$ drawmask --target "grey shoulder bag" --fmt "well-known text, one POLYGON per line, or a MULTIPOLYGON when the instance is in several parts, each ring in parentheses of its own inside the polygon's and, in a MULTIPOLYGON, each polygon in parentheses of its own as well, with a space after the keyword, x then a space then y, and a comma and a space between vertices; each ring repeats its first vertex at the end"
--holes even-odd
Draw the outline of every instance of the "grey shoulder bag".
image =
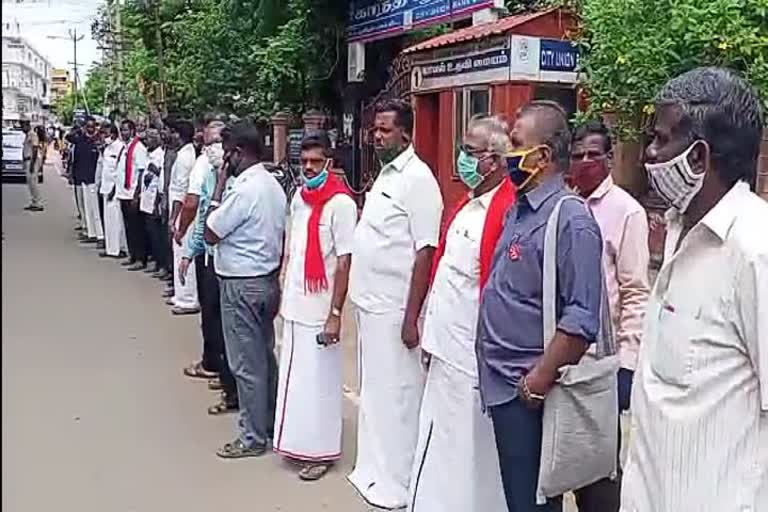
MULTIPOLYGON (((576 490, 607 477, 614 477, 617 471, 618 415, 617 376, 619 361, 614 345, 605 285, 603 281, 600 331, 594 348, 585 353, 579 363, 562 367, 555 385, 546 396, 543 408, 542 448, 537 493, 537 504, 544 504, 547 498, 555 497, 572 490, 576 490)), ((567 200, 584 201, 578 196, 566 196, 559 200, 547 222, 544 242, 542 299, 544 347, 551 341, 556 331, 557 277, 557 236, 561 204, 567 200)))

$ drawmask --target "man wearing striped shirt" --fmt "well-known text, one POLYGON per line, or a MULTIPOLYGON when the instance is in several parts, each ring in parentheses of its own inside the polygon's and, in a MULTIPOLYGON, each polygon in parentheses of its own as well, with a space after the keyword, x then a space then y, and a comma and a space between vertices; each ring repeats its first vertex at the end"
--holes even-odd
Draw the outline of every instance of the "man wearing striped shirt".
POLYGON ((751 86, 731 72, 720 68, 697 68, 668 82, 657 95, 654 137, 646 152, 648 178, 655 191, 670 205, 663 264, 650 297, 632 398, 633 416, 630 451, 622 489, 622 512, 759 512, 768 510, 768 235, 768 205, 749 190, 754 181, 763 123, 759 100, 751 86))

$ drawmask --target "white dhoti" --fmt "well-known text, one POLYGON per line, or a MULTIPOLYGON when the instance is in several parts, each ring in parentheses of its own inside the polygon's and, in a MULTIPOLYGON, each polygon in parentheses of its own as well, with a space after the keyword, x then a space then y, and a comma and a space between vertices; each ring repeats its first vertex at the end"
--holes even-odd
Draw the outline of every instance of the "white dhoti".
POLYGON ((500 473, 492 422, 482 411, 476 378, 433 356, 428 374, 421 409, 418 441, 411 479, 410 497, 408 507, 409 512, 506 512, 507 508, 500 473))
POLYGON ((98 202, 98 191, 95 184, 82 184, 83 205, 87 235, 90 238, 96 238, 100 240, 104 240, 104 233, 102 228, 98 202))
POLYGON ((195 267, 195 261, 192 259, 188 268, 184 284, 181 283, 178 269, 185 252, 185 248, 191 235, 194 226, 190 225, 180 245, 172 240, 173 254, 174 293, 173 302, 176 307, 193 309, 199 307, 199 302, 197 292, 197 287, 195 267))
POLYGON ((121 251, 126 253, 127 249, 127 243, 123 217, 119 200, 115 199, 110 201, 103 195, 104 207, 105 252, 111 256, 118 256, 121 251))
POLYGON ((425 378, 420 358, 420 349, 409 350, 402 344, 401 335, 403 312, 375 314, 357 309, 357 315, 359 360, 360 400, 358 423, 357 456, 355 468, 348 478, 350 482, 367 502, 381 508, 401 508, 407 505, 409 483, 418 433, 419 412, 425 378))
POLYGON ((279 454, 302 461, 333 461, 340 458, 342 437, 342 352, 340 344, 325 347, 317 344, 316 338, 323 330, 323 326, 310 326, 288 320, 284 322, 280 359, 277 402, 274 431, 274 450, 279 454))
POLYGON ((86 222, 86 214, 84 202, 84 192, 83 185, 73 185, 74 189, 75 201, 79 220, 80 228, 84 230, 87 229, 86 222))

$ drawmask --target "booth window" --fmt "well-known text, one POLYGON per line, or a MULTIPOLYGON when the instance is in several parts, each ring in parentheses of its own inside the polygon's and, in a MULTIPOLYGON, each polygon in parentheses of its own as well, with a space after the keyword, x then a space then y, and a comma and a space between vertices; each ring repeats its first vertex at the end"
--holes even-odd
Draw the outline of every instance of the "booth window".
MULTIPOLYGON (((454 157, 458 157, 459 145, 461 144, 469 122, 474 116, 481 115, 486 115, 490 114, 491 100, 490 88, 487 86, 477 86, 460 88, 455 91, 454 106, 454 127, 455 131, 454 144, 454 157)), ((455 167, 455 158, 454 158, 453 173, 454 179, 459 179, 455 167)))

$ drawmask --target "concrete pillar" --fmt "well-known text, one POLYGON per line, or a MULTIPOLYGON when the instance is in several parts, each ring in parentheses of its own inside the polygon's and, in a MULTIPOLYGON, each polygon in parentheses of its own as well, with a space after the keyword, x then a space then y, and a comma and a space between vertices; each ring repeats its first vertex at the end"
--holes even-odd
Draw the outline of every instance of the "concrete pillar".
POLYGON ((305 130, 313 130, 322 129, 327 116, 322 111, 314 109, 311 109, 305 113, 302 117, 304 124, 305 130))
POLYGON ((273 130, 273 140, 274 154, 273 158, 275 162, 280 162, 286 157, 287 143, 287 133, 291 118, 290 114, 283 112, 277 112, 271 119, 273 130))
POLYGON ((760 154, 758 160, 756 183, 756 192, 768 202, 768 128, 766 128, 763 133, 763 137, 760 149, 760 154))

